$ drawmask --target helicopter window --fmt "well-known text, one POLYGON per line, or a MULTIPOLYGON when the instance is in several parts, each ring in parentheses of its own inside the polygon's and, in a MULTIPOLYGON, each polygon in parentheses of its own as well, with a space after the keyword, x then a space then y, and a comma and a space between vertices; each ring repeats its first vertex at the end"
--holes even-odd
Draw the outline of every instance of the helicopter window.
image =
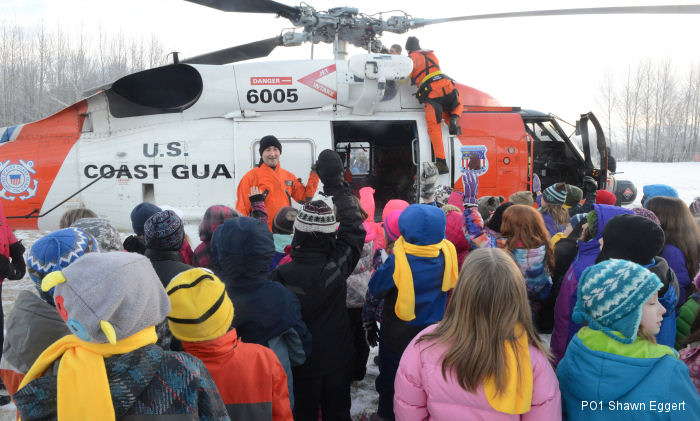
POLYGON ((350 170, 353 175, 368 175, 371 171, 371 160, 370 156, 371 146, 369 142, 342 142, 336 144, 336 151, 338 151, 344 159, 345 166, 350 169, 350 170))
POLYGON ((151 69, 126 76, 118 80, 105 92, 108 98, 110 114, 118 118, 180 112, 192 106, 199 98, 202 92, 203 84, 201 76, 195 68, 184 64, 178 64, 151 69))

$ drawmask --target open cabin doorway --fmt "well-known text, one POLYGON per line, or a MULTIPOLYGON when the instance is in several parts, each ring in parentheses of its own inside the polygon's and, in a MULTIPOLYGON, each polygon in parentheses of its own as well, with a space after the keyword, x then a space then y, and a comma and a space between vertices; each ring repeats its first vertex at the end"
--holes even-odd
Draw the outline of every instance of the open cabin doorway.
POLYGON ((371 187, 375 189, 375 221, 380 221, 383 208, 390 199, 401 199, 411 203, 416 203, 417 195, 415 184, 420 154, 416 122, 412 120, 389 121, 385 120, 374 120, 372 121, 333 121, 334 148, 341 156, 345 165, 345 178, 350 183, 355 194, 363 187, 371 187))

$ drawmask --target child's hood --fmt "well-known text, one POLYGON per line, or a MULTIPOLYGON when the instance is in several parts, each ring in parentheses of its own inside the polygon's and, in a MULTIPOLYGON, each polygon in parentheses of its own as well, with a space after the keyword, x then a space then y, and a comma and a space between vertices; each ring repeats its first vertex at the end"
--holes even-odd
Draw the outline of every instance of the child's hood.
MULTIPOLYGON (((649 358, 625 356, 591 349, 581 339, 579 335, 575 335, 567 348, 565 360, 569 361, 558 366, 557 373, 562 391, 566 390, 573 395, 576 399, 594 401, 623 401, 640 394, 644 393, 643 389, 652 385, 662 379, 667 379, 672 363, 680 361, 673 355, 645 355, 649 358)), ((639 341, 632 345, 639 344, 636 351, 640 352, 639 346, 644 346, 643 341, 639 341)))
POLYGON ((445 239, 446 217, 443 211, 438 207, 422 204, 414 204, 403 210, 399 219, 399 230, 406 241, 412 244, 419 245, 430 245, 438 243, 445 239))

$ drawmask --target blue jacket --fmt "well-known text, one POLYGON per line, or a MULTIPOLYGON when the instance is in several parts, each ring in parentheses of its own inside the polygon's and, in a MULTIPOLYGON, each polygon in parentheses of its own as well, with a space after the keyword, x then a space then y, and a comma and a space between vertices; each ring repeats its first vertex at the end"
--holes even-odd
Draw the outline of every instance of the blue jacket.
POLYGON ((234 304, 234 317, 233 324, 242 339, 246 342, 269 346, 270 340, 286 332, 291 328, 297 332, 302 341, 304 350, 308 358, 311 352, 311 336, 302 319, 300 304, 295 294, 280 284, 267 279, 266 275, 274 252, 274 245, 272 235, 265 223, 249 217, 241 217, 228 220, 215 230, 210 247, 211 251, 212 267, 216 275, 225 283, 228 294, 234 304))
MULTIPOLYGON (((382 329, 383 340, 389 350, 400 355, 415 335, 428 325, 438 322, 443 318, 446 305, 447 293, 441 290, 445 262, 442 254, 434 258, 413 256, 407 253, 407 259, 413 276, 415 299, 415 319, 408 322, 400 320, 395 313, 395 306, 398 293, 393 278, 395 257, 391 255, 378 271, 374 273, 369 283, 369 293, 376 297, 385 299, 382 329)), ((399 229, 406 242, 416 245, 429 245, 438 243, 445 238, 446 218, 441 209, 428 205, 421 204, 410 206, 403 211, 399 219, 399 229)))
POLYGON ((597 212, 598 224, 597 236, 586 242, 578 241, 578 253, 572 264, 571 268, 565 274, 555 305, 555 321, 551 339, 551 350, 553 354, 555 365, 563 357, 568 343, 574 335, 582 326, 571 321, 571 316, 576 302, 578 282, 583 271, 590 266, 594 265, 600 251, 600 245, 599 240, 602 236, 602 232, 605 225, 611 218, 617 215, 626 213, 631 214, 632 210, 609 205, 596 205, 592 207, 597 212))
POLYGON ((682 251, 675 246, 667 243, 662 251, 661 255, 666 261, 677 277, 680 291, 676 307, 678 309, 684 304, 687 299, 688 292, 691 280, 686 264, 686 261, 682 251))
POLYGON ((700 418, 700 398, 690 378, 687 366, 676 357, 669 355, 651 358, 634 358, 590 349, 577 334, 570 343, 565 356, 558 366, 557 371, 562 399, 562 406, 565 418, 571 421, 580 420, 633 420, 637 421, 652 420, 695 420, 700 418), (683 409, 661 413, 651 405, 657 406, 661 403, 683 403, 683 409), (644 404, 644 410, 626 410, 617 406, 627 404, 644 404), (610 404, 616 410, 610 411, 610 404), (598 405, 594 411, 592 405, 598 405))

